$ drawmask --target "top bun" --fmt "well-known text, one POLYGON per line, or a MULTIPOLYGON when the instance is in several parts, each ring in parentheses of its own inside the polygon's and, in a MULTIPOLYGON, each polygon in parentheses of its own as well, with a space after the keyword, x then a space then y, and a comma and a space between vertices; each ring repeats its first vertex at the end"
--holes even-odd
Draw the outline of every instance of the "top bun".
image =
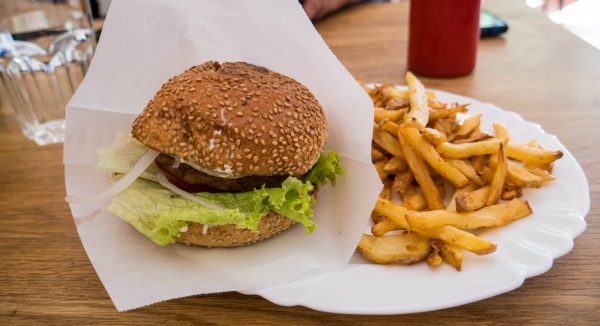
POLYGON ((303 176, 316 162, 327 138, 327 125, 323 109, 309 90, 295 80, 265 68, 242 62, 222 63, 211 61, 188 69, 181 74, 171 78, 164 84, 133 123, 132 135, 150 148, 163 153, 175 155, 187 162, 195 164, 204 172, 226 177, 285 175, 303 176))

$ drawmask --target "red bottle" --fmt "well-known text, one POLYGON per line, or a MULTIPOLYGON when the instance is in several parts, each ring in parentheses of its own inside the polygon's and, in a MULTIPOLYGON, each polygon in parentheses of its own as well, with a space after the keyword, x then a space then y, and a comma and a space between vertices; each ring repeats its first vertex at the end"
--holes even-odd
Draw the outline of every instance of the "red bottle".
POLYGON ((472 72, 475 66, 477 49, 480 33, 479 24, 481 0, 411 0, 410 7, 410 19, 408 57, 408 69, 416 74, 431 77, 456 77, 466 75, 472 72))

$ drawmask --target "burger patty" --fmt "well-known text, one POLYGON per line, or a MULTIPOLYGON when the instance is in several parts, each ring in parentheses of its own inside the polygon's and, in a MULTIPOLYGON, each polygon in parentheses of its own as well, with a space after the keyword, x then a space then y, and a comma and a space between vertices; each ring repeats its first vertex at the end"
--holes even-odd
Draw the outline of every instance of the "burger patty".
POLYGON ((290 176, 288 175, 258 176, 247 176, 235 179, 218 177, 207 174, 197 170, 185 163, 181 163, 176 167, 175 158, 165 154, 161 154, 156 158, 155 162, 160 169, 171 177, 192 185, 203 184, 207 185, 212 188, 225 192, 240 192, 249 191, 263 187, 280 187, 283 182, 290 176))

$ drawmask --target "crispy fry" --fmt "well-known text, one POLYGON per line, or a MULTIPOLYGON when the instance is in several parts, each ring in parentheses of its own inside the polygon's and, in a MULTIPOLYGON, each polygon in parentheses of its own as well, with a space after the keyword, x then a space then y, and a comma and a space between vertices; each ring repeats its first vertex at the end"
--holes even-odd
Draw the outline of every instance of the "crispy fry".
POLYGON ((497 154, 496 170, 493 177, 486 203, 486 205, 492 205, 496 203, 500 197, 503 190, 506 176, 507 172, 507 160, 506 155, 504 150, 504 146, 501 142, 499 151, 497 154))
POLYGON ((517 198, 507 202, 485 207, 477 211, 461 213, 454 213, 443 210, 427 211, 420 212, 408 211, 404 216, 411 229, 418 231, 434 229, 443 226, 450 226, 461 229, 474 229, 484 227, 494 227, 508 224, 516 220, 530 215, 532 211, 527 201, 517 198))
MULTIPOLYGON (((495 251, 496 247, 493 243, 478 237, 470 233, 451 226, 443 226, 433 229, 426 230, 418 229, 414 229, 414 231, 429 238, 439 239, 463 249, 473 252, 479 255, 487 254, 495 251)), ((410 229, 405 215, 411 211, 403 207, 383 199, 378 199, 375 209, 380 214, 384 215, 399 227, 405 229, 410 229)))
POLYGON ((511 140, 509 135, 508 130, 504 124, 495 122, 494 124, 493 122, 493 127, 497 138, 501 140, 504 144, 506 144, 511 140))
POLYGON ((379 198, 376 203, 374 210, 378 213, 385 216, 389 219, 393 221, 398 227, 405 229, 409 229, 409 226, 405 219, 405 215, 409 210, 399 205, 395 204, 390 201, 385 199, 379 198))
POLYGON ((389 159, 386 158, 386 159, 381 160, 374 163, 374 166, 381 180, 385 180, 388 176, 390 173, 384 170, 383 168, 387 163, 389 159))
POLYGON ((383 186, 380 192, 379 197, 384 199, 391 200, 392 197, 391 182, 389 179, 387 179, 383 181, 383 186))
POLYGON ((522 162, 527 163, 539 165, 548 164, 553 162, 558 159, 560 159, 564 154, 560 151, 549 151, 538 148, 531 147, 526 145, 509 143, 506 149, 506 153, 508 157, 513 158, 522 162))
POLYGON ((440 265, 443 261, 442 257, 440 256, 439 252, 435 252, 432 250, 427 257, 427 261, 428 265, 432 267, 436 267, 440 265))
POLYGON ((481 173, 485 165, 486 155, 477 155, 475 156, 474 156, 469 159, 471 163, 471 164, 477 173, 481 173))
POLYGON ((478 130, 474 130, 467 138, 461 138, 453 139, 452 142, 454 144, 460 144, 471 143, 489 138, 491 136, 487 134, 478 130))
POLYGON ((405 98, 405 93, 397 89, 394 85, 383 85, 385 86, 381 89, 381 93, 385 101, 387 101, 399 98, 405 98))
POLYGON ((431 128, 423 128, 421 131, 423 137, 430 143, 434 145, 447 141, 447 139, 446 135, 435 129, 431 128))
MULTIPOLYGON (((438 177, 434 179, 434 181, 442 198, 445 198, 445 187, 443 178, 438 177)), ((433 174, 432 175, 433 177, 433 174)), ((444 206, 445 208, 445 205, 444 206)))
POLYGON ((482 170, 480 175, 485 184, 490 184, 492 183, 495 170, 489 166, 484 166, 482 170))
POLYGON ((459 159, 463 158, 467 158, 475 155, 494 154, 498 152, 500 143, 500 140, 496 139, 487 140, 478 142, 461 144, 455 144, 446 142, 438 144, 436 147, 436 149, 442 157, 459 159))
POLYGON ((417 129, 410 127, 400 127, 399 132, 406 141, 407 139, 410 144, 433 169, 456 187, 464 187, 470 182, 460 171, 442 159, 431 144, 425 141, 417 129))
MULTIPOLYGON (((540 164, 526 163, 523 165, 527 168, 538 168, 546 171, 548 174, 552 173, 553 168, 553 164, 552 163, 544 164, 540 164)), ((539 144, 535 139, 533 139, 527 143, 527 147, 528 146, 544 150, 544 147, 539 144)))
MULTIPOLYGON (((428 100, 428 105, 430 109, 430 115, 432 111, 439 110, 447 109, 449 106, 448 104, 440 102, 437 98, 433 98, 429 97, 428 100)), ((430 120, 431 122, 431 117, 430 120)))
POLYGON ((407 188, 409 188, 411 185, 414 178, 413 172, 409 169, 406 170, 398 173, 395 175, 392 185, 392 190, 401 194, 405 192, 407 188))
POLYGON ((462 137, 466 136, 470 134, 476 130, 479 129, 481 118, 481 114, 478 114, 465 119, 458 129, 455 134, 455 138, 458 137, 462 137))
POLYGON ((486 201, 489 196, 490 188, 489 186, 485 186, 474 191, 457 195, 455 199, 456 207, 456 211, 459 212, 475 211, 483 207, 486 203, 486 201))
POLYGON ((390 121, 386 121, 382 123, 379 128, 386 131, 392 135, 396 135, 399 127, 395 122, 390 121))
POLYGON ((429 239, 418 234, 414 233, 403 233, 405 234, 382 236, 363 235, 360 240, 357 249, 364 257, 376 263, 383 264, 410 264, 424 259, 430 253, 429 239))
POLYGON ((377 149, 373 147, 371 149, 371 154, 372 162, 375 162, 384 158, 385 156, 382 152, 377 149))
POLYGON ((549 174, 545 169, 538 167, 525 167, 527 171, 541 178, 543 182, 547 182, 555 180, 555 177, 549 174))
POLYGON ((374 111, 374 122, 379 123, 383 120, 396 121, 401 118, 404 114, 404 111, 400 110, 388 110, 381 108, 377 107, 374 111))
POLYGON ((470 184, 463 188, 456 188, 452 197, 449 202, 450 203, 446 206, 446 210, 451 212, 455 212, 457 211, 456 206, 456 199, 460 194, 467 193, 471 192, 475 190, 475 186, 474 184, 470 184))
POLYGON ((448 163, 457 169, 471 181, 477 185, 482 185, 482 181, 473 165, 467 160, 455 159, 445 159, 448 163))
POLYGON ((425 89, 422 83, 411 73, 407 72, 405 77, 409 88, 410 111, 405 114, 403 118, 404 122, 410 122, 415 121, 423 127, 427 126, 429 119, 429 109, 427 105, 428 101, 425 89))
POLYGON ((482 132, 478 130, 474 130, 467 138, 456 138, 452 140, 452 143, 457 144, 469 143, 483 140, 490 137, 491 136, 486 133, 482 132))
POLYGON ((409 144, 402 134, 402 132, 399 132, 398 136, 405 159, 413 172, 416 180, 419 184, 423 193, 423 195, 430 209, 442 209, 444 206, 441 195, 430 174, 428 169, 423 160, 414 149, 409 144))
POLYGON ((427 233, 452 245, 472 252, 478 255, 483 255, 491 253, 496 250, 496 245, 471 233, 449 226, 444 226, 428 231, 427 233))
POLYGON ((386 103, 385 108, 385 109, 390 110, 402 110, 404 115, 404 113, 409 110, 410 104, 408 98, 402 97, 401 98, 397 98, 391 99, 386 103))
POLYGON ((467 105, 456 105, 449 108, 438 110, 431 111, 430 114, 429 119, 431 120, 435 120, 449 117, 453 116, 458 113, 463 113, 467 112, 467 105))
POLYGON ((456 127, 456 118, 452 118, 448 117, 450 118, 444 118, 436 120, 433 124, 433 128, 444 134, 444 135, 448 137, 452 134, 456 127))
POLYGON ((386 151, 394 156, 398 157, 403 158, 402 149, 398 140, 395 136, 393 136, 387 132, 376 127, 373 133, 373 141, 382 148, 386 151))
POLYGON ((449 244, 443 244, 440 251, 440 255, 443 259, 445 261, 452 266, 458 271, 460 271, 462 266, 462 262, 464 257, 463 253, 461 249, 449 244))
POLYGON ((543 179, 540 177, 528 171, 511 160, 507 160, 507 180, 511 183, 520 187, 524 188, 528 188, 532 187, 536 188, 541 186, 543 183, 543 179))
POLYGON ((504 189, 500 197, 504 200, 511 200, 522 196, 522 190, 520 187, 512 185, 505 185, 504 189))
MULTIPOLYGON (((379 198, 382 198, 387 200, 391 200, 392 195, 391 186, 391 182, 389 179, 385 179, 384 181, 383 179, 383 186, 381 192, 380 190, 379 198)), ((380 214, 378 214, 374 209, 371 213, 371 218, 374 223, 377 223, 386 217, 380 214)))
POLYGON ((391 173, 396 173, 404 171, 408 169, 408 166, 405 160, 402 159, 397 157, 392 157, 383 167, 384 171, 391 173))
POLYGON ((422 194, 418 192, 411 184, 405 190, 405 191, 400 193, 402 201, 402 205, 408 209, 416 211, 420 211, 426 208, 427 204, 422 194))
POLYGON ((390 219, 384 217, 375 224, 374 224, 371 229, 372 234, 377 236, 381 236, 386 234, 386 233, 402 229, 390 219))

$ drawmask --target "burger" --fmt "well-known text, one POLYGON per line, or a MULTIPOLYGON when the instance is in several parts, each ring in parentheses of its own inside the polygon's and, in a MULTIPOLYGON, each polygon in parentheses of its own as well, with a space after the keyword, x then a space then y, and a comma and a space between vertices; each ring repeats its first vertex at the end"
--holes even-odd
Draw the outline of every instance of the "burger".
POLYGON ((98 150, 98 169, 113 173, 113 187, 94 198, 111 198, 107 211, 129 223, 156 244, 165 245, 175 242, 208 247, 228 247, 248 245, 274 236, 296 224, 302 224, 308 234, 316 228, 311 218, 318 188, 330 182, 334 185, 336 176, 344 172, 339 164, 339 155, 333 151, 323 152, 328 133, 325 113, 313 94, 303 85, 291 78, 262 67, 242 62, 218 62, 210 61, 190 68, 165 82, 133 123, 130 136, 120 135, 112 146, 98 150))

